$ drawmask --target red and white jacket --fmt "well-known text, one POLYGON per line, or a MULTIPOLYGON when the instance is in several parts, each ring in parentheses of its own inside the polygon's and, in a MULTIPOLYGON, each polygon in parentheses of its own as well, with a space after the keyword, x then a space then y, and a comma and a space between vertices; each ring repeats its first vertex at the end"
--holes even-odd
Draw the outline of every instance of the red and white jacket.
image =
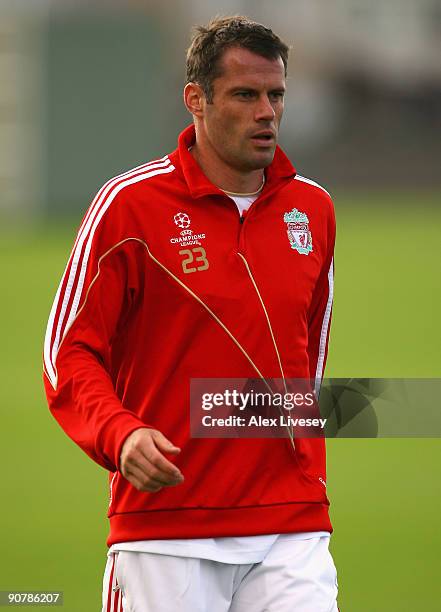
POLYGON ((123 540, 216 537, 331 530, 325 486, 325 443, 323 439, 297 439, 294 452, 290 439, 195 439, 189 434, 189 386, 191 378, 257 378, 257 371, 267 378, 314 378, 319 384, 325 367, 332 302, 335 221, 332 202, 325 189, 297 174, 280 147, 266 173, 265 187, 242 221, 235 203, 207 179, 187 149, 195 142, 193 125, 180 134, 178 149, 171 154, 113 178, 100 189, 85 216, 51 310, 44 347, 44 381, 50 409, 62 428, 92 459, 110 471, 111 488, 109 545, 123 540), (120 452, 127 435, 141 427, 154 427, 183 450, 174 460, 186 478, 182 484, 153 493, 138 492, 118 471, 120 452), (310 238, 288 236, 286 215, 296 211, 307 216, 310 238))

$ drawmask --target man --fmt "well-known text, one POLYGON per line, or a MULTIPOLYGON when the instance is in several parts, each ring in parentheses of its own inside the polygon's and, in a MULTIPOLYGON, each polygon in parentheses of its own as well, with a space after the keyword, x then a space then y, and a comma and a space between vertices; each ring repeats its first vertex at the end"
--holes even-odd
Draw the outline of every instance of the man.
POLYGON ((325 365, 332 301, 335 224, 331 198, 319 185, 297 174, 277 143, 284 102, 288 48, 271 30, 240 16, 215 20, 197 30, 187 55, 187 81, 183 99, 195 122, 180 135, 177 151, 113 178, 101 188, 85 216, 51 312, 45 342, 45 383, 50 409, 65 431, 88 455, 110 472, 110 548, 104 580, 103 610, 241 612, 286 611, 316 612, 337 610, 335 568, 328 550, 331 529, 326 492, 324 440, 318 439, 192 439, 189 428, 189 387, 191 378, 314 378, 319 387, 325 365))

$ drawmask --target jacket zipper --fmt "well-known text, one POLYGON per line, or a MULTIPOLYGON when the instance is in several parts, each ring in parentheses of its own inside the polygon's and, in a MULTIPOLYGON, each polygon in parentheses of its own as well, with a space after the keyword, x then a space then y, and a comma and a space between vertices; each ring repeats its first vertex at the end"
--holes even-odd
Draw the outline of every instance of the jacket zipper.
MULTIPOLYGON (((256 204, 259 202, 259 198, 250 205, 249 208, 240 213, 234 201, 226 193, 225 195, 234 207, 239 217, 240 228, 238 249, 237 253, 244 263, 255 290, 257 294, 265 315, 276 354, 283 381, 285 392, 287 392, 285 377, 281 360, 274 334, 272 328, 268 313, 254 278, 252 274, 248 263, 245 257, 241 251, 241 247, 243 246, 244 238, 243 226, 245 221, 248 217, 251 210, 255 208, 256 204)), ((286 427, 290 441, 294 451, 296 450, 292 425, 287 425, 286 427)), ((273 392, 263 375, 258 372, 271 393, 273 392)))
MULTIPOLYGON (((283 368, 281 361, 280 354, 277 345, 268 313, 262 297, 255 280, 253 276, 249 265, 246 259, 242 253, 238 251, 238 255, 243 261, 258 297, 265 315, 277 358, 282 377, 283 382, 285 391, 287 394, 287 389, 285 380, 285 376, 283 368)), ((293 425, 287 425, 286 428, 288 432, 289 438, 292 446, 295 452, 295 446, 293 430, 293 425)))

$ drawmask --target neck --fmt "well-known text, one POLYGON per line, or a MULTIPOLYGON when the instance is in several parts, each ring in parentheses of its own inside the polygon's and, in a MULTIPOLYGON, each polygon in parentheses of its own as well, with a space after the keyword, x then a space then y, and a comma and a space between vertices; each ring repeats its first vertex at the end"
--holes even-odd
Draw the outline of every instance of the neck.
POLYGON ((260 189, 264 180, 264 169, 240 172, 223 162, 209 146, 201 146, 197 139, 190 152, 208 179, 223 191, 231 192, 237 194, 254 193, 260 189))

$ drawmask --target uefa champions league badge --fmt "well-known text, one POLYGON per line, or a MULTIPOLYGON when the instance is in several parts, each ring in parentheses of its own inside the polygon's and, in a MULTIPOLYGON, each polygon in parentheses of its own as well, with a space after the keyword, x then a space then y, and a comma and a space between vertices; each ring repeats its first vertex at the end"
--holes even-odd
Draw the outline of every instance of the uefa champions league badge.
POLYGON ((201 245, 201 240, 204 240, 206 237, 205 233, 199 233, 197 234, 190 228, 191 220, 188 214, 184 212, 179 212, 173 216, 174 225, 181 229, 180 235, 171 238, 169 243, 181 246, 186 246, 201 245))
POLYGON ((307 215, 294 208, 291 212, 285 213, 283 218, 287 225, 287 234, 292 248, 298 252, 298 253, 307 255, 313 250, 312 241, 312 235, 309 229, 309 221, 307 215))

